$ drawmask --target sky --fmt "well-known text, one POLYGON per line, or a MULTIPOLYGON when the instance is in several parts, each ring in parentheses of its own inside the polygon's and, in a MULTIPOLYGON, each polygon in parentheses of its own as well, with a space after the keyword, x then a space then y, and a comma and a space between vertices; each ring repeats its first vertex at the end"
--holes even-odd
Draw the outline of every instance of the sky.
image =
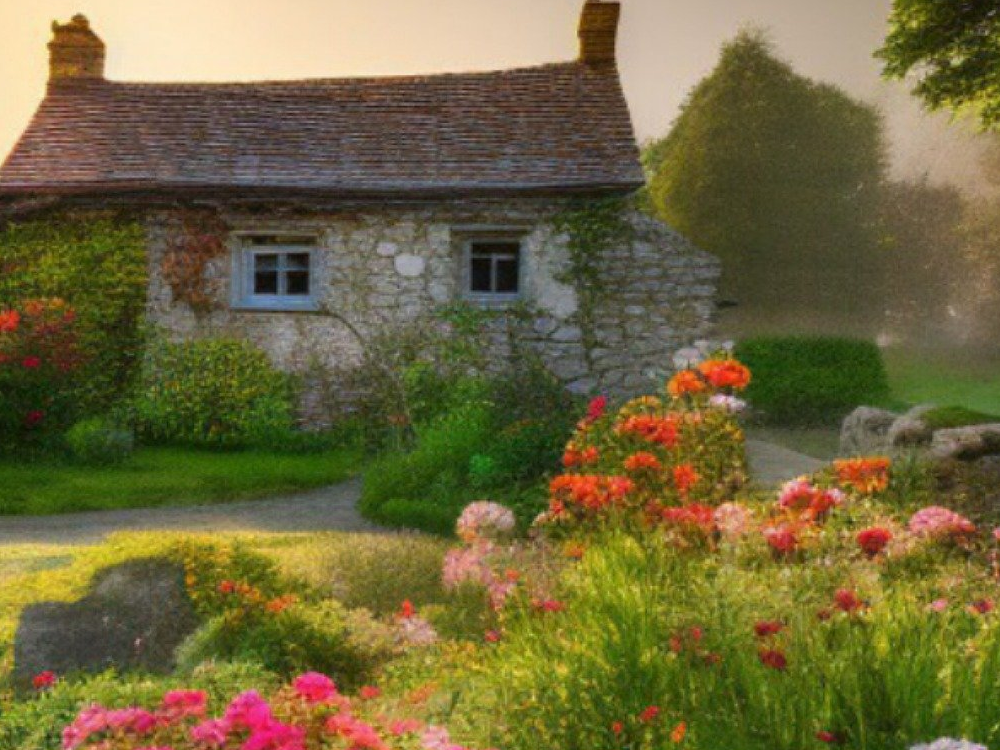
MULTIPOLYGON (((44 92, 51 22, 84 12, 108 47, 108 78, 138 81, 233 81, 498 69, 575 58, 577 50, 576 27, 583 0, 0 0, 0 153, 5 155, 23 130, 44 92)), ((928 175, 932 180, 975 184, 978 180, 976 143, 965 136, 969 126, 951 124, 946 116, 926 116, 901 85, 882 83, 873 53, 884 36, 891 0, 623 0, 623 18, 619 38, 619 65, 639 139, 644 140, 665 134, 689 90, 716 65, 720 46, 748 24, 767 28, 779 54, 808 76, 840 85, 854 95, 880 104, 885 110, 894 168, 901 177, 928 175)))

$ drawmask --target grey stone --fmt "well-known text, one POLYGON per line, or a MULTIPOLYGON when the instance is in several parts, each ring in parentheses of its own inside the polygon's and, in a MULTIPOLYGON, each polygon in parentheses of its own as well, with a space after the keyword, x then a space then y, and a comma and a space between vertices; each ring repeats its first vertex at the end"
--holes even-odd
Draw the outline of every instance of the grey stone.
POLYGON ((390 257, 395 255, 398 251, 398 247, 394 242, 384 241, 378 244, 376 250, 377 254, 384 257, 390 257))
POLYGON ((395 267, 398 274, 405 277, 416 277, 423 274, 426 267, 426 263, 425 259, 419 256, 411 254, 402 254, 395 257, 395 267))
POLYGON ((899 416, 891 411, 872 407, 862 406, 856 409, 844 419, 841 430, 840 441, 840 454, 844 456, 854 456, 884 453, 889 450, 888 431, 899 416))
POLYGON ((933 436, 933 431, 923 419, 924 415, 935 408, 933 405, 926 404, 914 407, 898 418, 889 429, 887 436, 888 445, 894 451, 906 451, 926 448, 930 443, 933 436))
POLYGON ((96 575, 89 594, 75 603, 45 602, 29 606, 22 613, 15 636, 14 651, 14 680, 22 686, 41 671, 51 670, 61 675, 83 672, 100 672, 108 669, 168 672, 174 664, 174 651, 181 641, 195 629, 198 623, 185 589, 183 569, 178 564, 164 560, 133 561, 105 569, 96 575))
POLYGON ((937 459, 953 459, 969 461, 988 456, 1000 454, 1000 423, 994 423, 950 429, 939 430, 934 433, 930 448, 930 456, 937 459))

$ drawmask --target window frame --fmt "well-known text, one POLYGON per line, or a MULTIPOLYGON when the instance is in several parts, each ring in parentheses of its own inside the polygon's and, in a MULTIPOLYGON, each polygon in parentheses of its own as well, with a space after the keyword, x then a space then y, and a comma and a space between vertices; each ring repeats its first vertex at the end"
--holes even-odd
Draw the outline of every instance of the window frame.
POLYGON ((289 235, 286 241, 278 241, 268 244, 253 244, 254 238, 276 237, 274 233, 259 232, 237 234, 232 273, 232 308, 238 310, 288 312, 313 312, 319 310, 318 277, 318 238, 299 235, 289 235), (305 295, 280 294, 281 285, 287 285, 287 256, 295 254, 307 255, 308 261, 308 273, 309 293, 305 295), (279 294, 254 294, 256 259, 258 255, 276 255, 278 261, 277 274, 279 294))
MULTIPOLYGON (((525 233, 520 231, 509 231, 497 230, 465 235, 462 239, 461 266, 461 287, 463 299, 481 306, 506 306, 525 299, 526 267, 526 252, 525 233), (473 291, 472 286, 472 263, 475 252, 474 247, 478 244, 509 244, 517 246, 517 292, 493 292, 473 291)), ((497 263, 498 259, 494 258, 491 267, 491 281, 495 286, 497 263)))

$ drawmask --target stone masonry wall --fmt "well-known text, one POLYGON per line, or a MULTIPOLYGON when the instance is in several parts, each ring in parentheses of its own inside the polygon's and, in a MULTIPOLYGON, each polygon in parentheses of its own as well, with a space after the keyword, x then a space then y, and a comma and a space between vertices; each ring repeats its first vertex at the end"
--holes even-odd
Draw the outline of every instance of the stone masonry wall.
POLYGON ((632 241, 605 250, 599 263, 608 287, 595 306, 593 336, 583 336, 576 289, 560 280, 568 262, 567 237, 555 234, 550 222, 561 206, 551 200, 452 201, 423 206, 347 206, 335 212, 294 214, 229 212, 222 216, 235 233, 307 234, 318 238, 318 289, 322 289, 321 312, 263 312, 234 309, 230 303, 230 278, 239 241, 234 233, 228 253, 211 261, 205 272, 206 284, 216 302, 213 310, 199 314, 175 299, 160 270, 172 235, 180 225, 169 212, 149 217, 149 320, 176 338, 221 335, 245 336, 266 351, 280 368, 303 372, 317 364, 331 368, 347 366, 358 359, 361 343, 340 316, 365 336, 382 327, 406 323, 442 304, 462 299, 463 240, 471 233, 495 228, 520 233, 523 238, 523 315, 501 316, 498 322, 498 353, 508 333, 539 352, 552 371, 574 390, 624 396, 658 389, 676 350, 710 334, 719 264, 715 258, 697 249, 665 225, 637 213, 631 218, 635 231, 632 241))

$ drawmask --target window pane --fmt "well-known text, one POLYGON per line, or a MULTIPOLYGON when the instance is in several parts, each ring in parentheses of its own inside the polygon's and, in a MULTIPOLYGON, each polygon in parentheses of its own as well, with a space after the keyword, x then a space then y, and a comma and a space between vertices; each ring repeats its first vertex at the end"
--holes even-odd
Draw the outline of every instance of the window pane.
POLYGON ((491 270, 492 266, 491 258, 487 257, 473 257, 471 261, 470 288, 472 292, 477 292, 488 293, 493 291, 491 270))
POLYGON ((310 281, 308 271, 289 271, 286 278, 287 286, 286 290, 288 295, 309 295, 310 291, 310 281))
POLYGON ((278 256, 274 254, 256 254, 254 258, 254 295, 265 295, 278 294, 278 256))
POLYGON ((291 271, 309 271, 309 255, 306 253, 293 253, 286 256, 286 268, 291 271))
POLYGON ((511 259, 498 259, 496 267, 496 280, 495 291, 499 293, 516 293, 518 290, 518 262, 516 258, 511 259))

